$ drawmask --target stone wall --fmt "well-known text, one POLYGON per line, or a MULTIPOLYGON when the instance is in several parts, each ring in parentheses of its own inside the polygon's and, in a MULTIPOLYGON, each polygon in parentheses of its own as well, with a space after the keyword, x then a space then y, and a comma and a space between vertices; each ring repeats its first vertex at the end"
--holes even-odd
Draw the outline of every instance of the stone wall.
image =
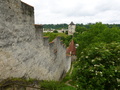
POLYGON ((71 57, 67 57, 66 54, 66 48, 62 43, 60 40, 60 37, 57 37, 54 41, 50 43, 48 42, 48 38, 45 37, 43 38, 42 26, 40 25, 34 25, 34 8, 31 6, 24 3, 19 0, 0 0, 0 79, 4 79, 10 77, 19 77, 34 78, 42 80, 58 80, 63 77, 66 72, 70 69, 71 61, 71 57))

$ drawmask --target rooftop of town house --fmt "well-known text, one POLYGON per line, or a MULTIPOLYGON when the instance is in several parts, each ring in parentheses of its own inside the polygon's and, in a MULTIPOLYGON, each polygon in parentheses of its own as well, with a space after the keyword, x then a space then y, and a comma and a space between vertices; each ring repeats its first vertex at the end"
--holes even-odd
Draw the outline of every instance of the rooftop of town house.
POLYGON ((68 48, 67 49, 66 54, 75 55, 76 55, 76 50, 75 45, 73 39, 70 43, 68 48))

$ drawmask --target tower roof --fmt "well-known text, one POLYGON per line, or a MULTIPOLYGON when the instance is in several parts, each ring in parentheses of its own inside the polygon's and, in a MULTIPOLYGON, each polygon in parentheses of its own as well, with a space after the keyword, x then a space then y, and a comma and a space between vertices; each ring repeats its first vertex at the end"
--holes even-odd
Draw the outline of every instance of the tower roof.
POLYGON ((70 24, 71 25, 75 25, 72 21, 70 24))
POLYGON ((70 43, 68 48, 67 49, 66 54, 75 55, 76 55, 76 50, 75 45, 73 39, 70 43))

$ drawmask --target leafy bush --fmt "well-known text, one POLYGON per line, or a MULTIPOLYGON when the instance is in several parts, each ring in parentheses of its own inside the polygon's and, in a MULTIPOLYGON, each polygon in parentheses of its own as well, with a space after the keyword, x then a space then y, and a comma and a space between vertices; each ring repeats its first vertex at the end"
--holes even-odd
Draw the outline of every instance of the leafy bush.
POLYGON ((56 30, 54 30, 53 33, 58 33, 58 31, 56 30))
POLYGON ((120 81, 119 83, 120 77, 120 43, 112 43, 108 44, 102 43, 99 43, 91 45, 85 49, 81 52, 80 57, 76 63, 75 66, 76 66, 75 71, 73 77, 76 81, 78 84, 78 89, 81 90, 115 90, 113 89, 119 90, 120 88, 120 81))
POLYGON ((69 44, 73 37, 71 36, 73 35, 69 35, 65 37, 62 37, 61 39, 66 46, 69 46, 69 44))

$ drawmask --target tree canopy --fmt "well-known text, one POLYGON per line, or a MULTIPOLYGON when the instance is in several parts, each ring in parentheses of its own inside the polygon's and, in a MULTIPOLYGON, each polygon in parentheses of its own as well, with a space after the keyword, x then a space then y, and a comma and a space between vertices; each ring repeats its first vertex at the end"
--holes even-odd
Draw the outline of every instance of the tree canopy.
POLYGON ((116 26, 109 27, 109 25, 102 24, 100 21, 99 23, 93 24, 88 28, 82 26, 78 26, 76 29, 76 33, 74 34, 74 38, 75 42, 79 44, 79 46, 77 49, 77 59, 74 70, 73 75, 73 80, 76 81, 77 87, 80 90, 115 90, 113 89, 119 90, 120 86, 120 28, 116 26))

